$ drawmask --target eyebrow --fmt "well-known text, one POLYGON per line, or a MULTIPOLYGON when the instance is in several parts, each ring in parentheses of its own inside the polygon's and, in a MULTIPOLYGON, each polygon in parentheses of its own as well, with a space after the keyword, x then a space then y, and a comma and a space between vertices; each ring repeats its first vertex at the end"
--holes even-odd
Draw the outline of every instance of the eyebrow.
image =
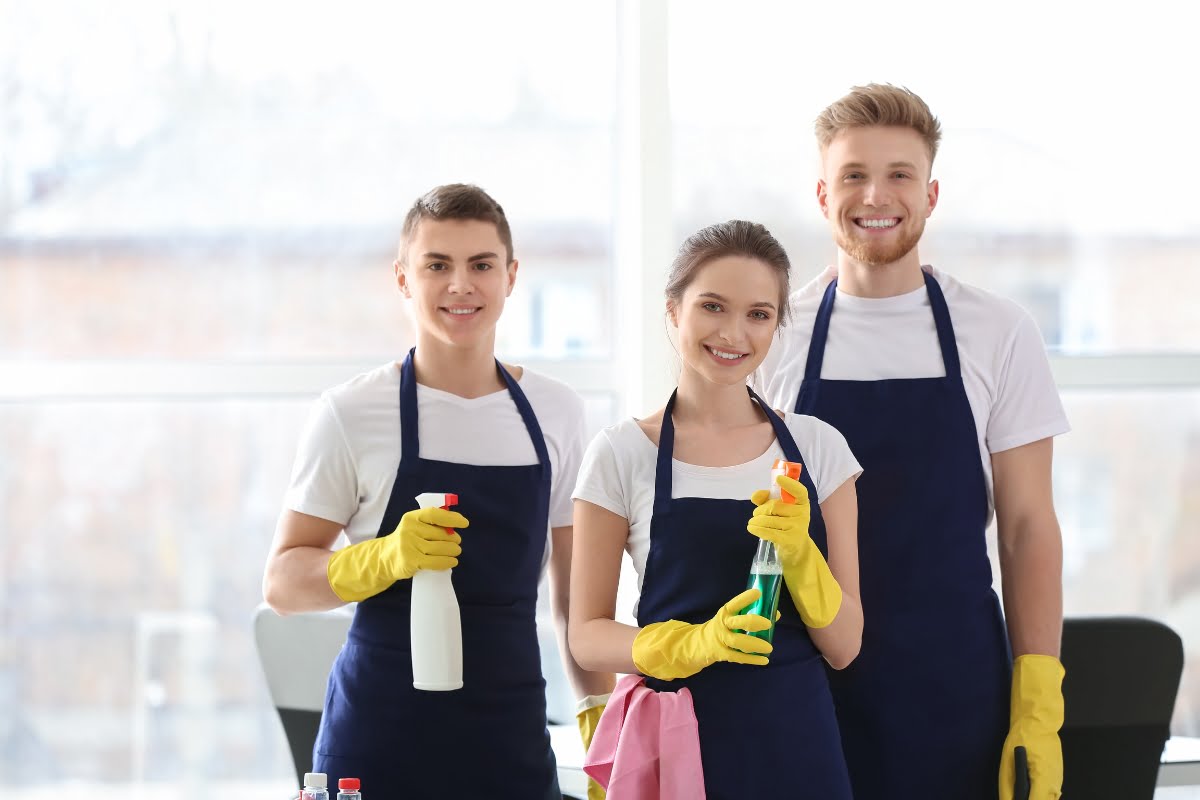
MULTIPOLYGON (((703 292, 698 296, 709 298, 728 303, 730 301, 720 294, 712 292, 703 292)), ((751 304, 751 307, 764 307, 776 310, 775 304, 765 301, 759 301, 751 304)))
MULTIPOLYGON (((887 169, 904 168, 915 171, 917 169, 915 164, 905 161, 896 161, 888 164, 887 169)), ((851 162, 841 166, 840 171, 855 170, 862 170, 866 169, 866 165, 859 162, 851 162)))
MULTIPOLYGON (((494 260, 498 258, 497 254, 493 252, 484 252, 473 255, 467 259, 468 263, 484 260, 494 260)), ((434 252, 425 252, 421 258, 429 260, 454 261, 453 257, 446 254, 434 252)))

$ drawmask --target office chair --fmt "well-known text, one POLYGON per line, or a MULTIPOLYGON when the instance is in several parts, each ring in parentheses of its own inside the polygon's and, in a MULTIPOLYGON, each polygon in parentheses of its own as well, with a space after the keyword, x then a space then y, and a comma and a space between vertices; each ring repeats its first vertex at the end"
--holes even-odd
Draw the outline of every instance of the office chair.
POLYGON ((272 701, 279 715, 289 747, 297 777, 297 786, 302 786, 304 773, 311 771, 313 746, 319 728, 328 676, 333 663, 345 640, 352 618, 351 607, 326 612, 297 614, 284 617, 278 615, 264 603, 256 608, 254 615, 255 643, 272 701))
POLYGON ((1064 680, 1065 719, 1061 735, 1064 763, 1063 800, 1152 800, 1184 662, 1182 639, 1164 623, 1132 616, 1064 619, 1061 659, 1067 673, 1064 680))
MULTIPOLYGON (((264 602, 256 608, 254 615, 255 642, 272 700, 282 723, 297 776, 297 786, 301 786, 304 773, 311 770, 313 747, 320 723, 329 671, 344 641, 352 619, 352 606, 324 612, 278 616, 264 602)), ((543 671, 547 684, 547 710, 553 740, 561 743, 556 749, 559 779, 564 798, 582 798, 586 792, 586 777, 582 772, 582 747, 575 729, 574 702, 558 656, 558 650, 551 627, 539 619, 538 631, 543 671)))

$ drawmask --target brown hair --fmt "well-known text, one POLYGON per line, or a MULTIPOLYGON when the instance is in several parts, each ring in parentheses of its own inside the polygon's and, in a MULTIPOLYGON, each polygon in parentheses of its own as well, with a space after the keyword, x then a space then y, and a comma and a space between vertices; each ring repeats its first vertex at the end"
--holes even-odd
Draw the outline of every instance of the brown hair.
POLYGON ((940 123, 920 97, 906 88, 885 84, 872 83, 865 86, 854 86, 849 93, 826 108, 815 120, 815 131, 819 146, 823 152, 838 134, 850 128, 882 126, 907 127, 917 132, 925 142, 932 163, 936 155, 941 136, 940 123))
POLYGON ((760 261, 775 271, 779 282, 778 320, 781 326, 786 320, 788 305, 790 264, 786 251, 764 225, 743 220, 731 220, 706 227, 688 237, 683 243, 670 268, 665 293, 668 300, 677 305, 702 266, 716 259, 728 256, 741 256, 760 261))
POLYGON ((513 262, 513 245, 511 231, 504 210, 494 199, 478 186, 460 183, 443 185, 434 188, 416 200, 404 219, 399 246, 399 261, 404 262, 408 245, 421 219, 446 220, 477 220, 494 224, 501 240, 507 250, 507 263, 513 262))

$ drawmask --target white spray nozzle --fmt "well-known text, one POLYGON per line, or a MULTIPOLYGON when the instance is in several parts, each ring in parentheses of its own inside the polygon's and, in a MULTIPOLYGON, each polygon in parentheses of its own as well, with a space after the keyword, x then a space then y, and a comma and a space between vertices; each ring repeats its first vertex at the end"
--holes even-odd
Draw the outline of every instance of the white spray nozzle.
POLYGON ((430 492, 417 495, 415 499, 418 502, 419 508, 446 508, 458 504, 458 498, 457 494, 451 493, 439 493, 430 492))

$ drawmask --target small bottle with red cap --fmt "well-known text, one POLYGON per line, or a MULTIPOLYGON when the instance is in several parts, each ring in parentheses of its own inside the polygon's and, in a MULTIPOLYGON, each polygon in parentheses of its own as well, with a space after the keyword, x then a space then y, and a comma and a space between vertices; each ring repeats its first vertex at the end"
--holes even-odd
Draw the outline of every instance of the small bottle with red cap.
POLYGON ((339 778, 338 785, 339 791, 335 800, 362 800, 362 796, 360 790, 360 780, 357 778, 339 778))

